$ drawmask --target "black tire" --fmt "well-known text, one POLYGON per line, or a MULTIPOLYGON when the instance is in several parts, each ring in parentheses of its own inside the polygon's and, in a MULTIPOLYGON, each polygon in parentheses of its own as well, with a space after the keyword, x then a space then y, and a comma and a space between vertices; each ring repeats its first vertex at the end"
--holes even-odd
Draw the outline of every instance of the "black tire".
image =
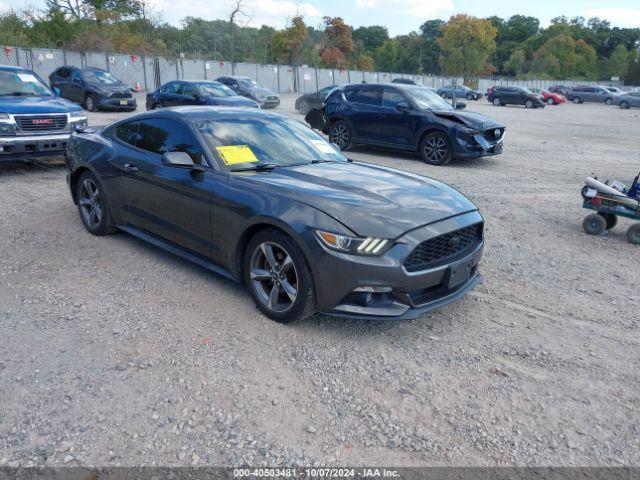
POLYGON ((495 106, 501 106, 502 104, 502 102, 500 98, 495 98, 492 100, 492 104, 495 106))
POLYGON ((573 97, 572 100, 573 103, 576 104, 582 103, 582 99, 579 97, 573 97))
POLYGON ((583 221, 583 227, 585 232, 590 235, 601 235, 607 230, 606 225, 606 221, 604 217, 598 214, 589 214, 583 221))
POLYGON ((290 323, 302 320, 311 316, 316 313, 315 287, 312 272, 302 251, 292 239, 280 230, 270 228, 261 231, 250 240, 247 246, 244 257, 243 273, 246 285, 257 307, 269 318, 280 323, 290 323))
POLYGON ((302 100, 299 105, 299 109, 298 110, 301 114, 305 115, 309 113, 310 109, 309 103, 305 100, 302 100))
POLYGON ((450 141, 448 137, 445 133, 439 131, 435 131, 426 135, 423 139, 420 145, 420 155, 425 162, 431 165, 439 166, 448 163, 453 157, 453 149, 450 141))
POLYGON ((640 245, 640 224, 634 224, 628 228, 626 236, 629 243, 636 245, 640 245))
POLYGON ((553 105, 555 104, 555 100, 554 102, 553 98, 548 98, 546 101, 547 104, 549 105, 553 105))
POLYGON ((619 107, 622 109, 629 109, 630 107, 629 103, 626 101, 622 101, 619 103, 619 107))
POLYGON ((466 99, 470 101, 473 100, 475 100, 474 95, 470 93, 469 92, 466 96, 466 99))
POLYGON ((154 104, 153 102, 151 109, 154 110, 155 110, 163 107, 162 106, 160 103, 156 102, 154 104))
POLYGON ((533 100, 529 99, 525 101, 524 106, 529 109, 534 107, 534 103, 533 100))
POLYGON ((608 105, 612 105, 613 101, 613 99, 611 98, 606 98, 604 101, 605 104, 608 105))
POLYGON ((98 111, 97 110, 97 106, 95 102, 95 100, 92 94, 87 94, 85 97, 84 106, 85 110, 92 112, 98 111))
POLYGON ((329 130, 329 137, 330 141, 338 146, 341 150, 346 151, 352 148, 353 144, 353 136, 351 127, 348 122, 341 120, 332 123, 329 130))
POLYGON ((617 215, 604 213, 599 213, 599 215, 603 217, 605 219, 606 225, 606 229, 609 230, 613 229, 617 225, 618 219, 617 215))
POLYGON ((117 230, 114 224, 109 205, 100 183, 95 176, 91 172, 87 171, 82 174, 77 182, 76 191, 76 198, 81 219, 84 226, 93 235, 101 236, 115 233, 117 230))

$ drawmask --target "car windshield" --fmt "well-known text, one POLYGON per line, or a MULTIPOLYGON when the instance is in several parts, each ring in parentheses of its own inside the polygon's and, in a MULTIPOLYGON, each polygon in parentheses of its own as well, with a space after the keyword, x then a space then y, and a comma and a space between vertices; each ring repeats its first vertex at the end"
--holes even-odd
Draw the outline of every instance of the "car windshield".
POLYGON ((453 107, 445 100, 437 94, 434 91, 419 87, 408 87, 405 91, 418 108, 422 110, 453 110, 453 107))
POLYGON ((86 70, 81 73, 87 82, 92 83, 106 85, 115 85, 120 83, 117 79, 108 73, 103 71, 97 70, 86 70))
POLYGON ((27 71, 6 71, 0 71, 0 96, 52 96, 51 90, 32 73, 27 71))
POLYGON ((259 87, 259 84, 254 80, 246 78, 247 79, 242 78, 244 79, 239 79, 239 82, 242 86, 247 87, 259 87))
POLYGON ((197 127, 211 150, 221 161, 221 165, 229 169, 254 168, 267 165, 283 167, 317 162, 330 161, 346 162, 347 160, 338 149, 308 127, 295 120, 277 116, 261 118, 251 115, 234 114, 234 116, 221 119, 204 119, 197 123, 197 127))
POLYGON ((220 83, 206 82, 208 83, 197 83, 196 85, 200 93, 204 97, 224 97, 235 96, 236 94, 233 90, 220 83))

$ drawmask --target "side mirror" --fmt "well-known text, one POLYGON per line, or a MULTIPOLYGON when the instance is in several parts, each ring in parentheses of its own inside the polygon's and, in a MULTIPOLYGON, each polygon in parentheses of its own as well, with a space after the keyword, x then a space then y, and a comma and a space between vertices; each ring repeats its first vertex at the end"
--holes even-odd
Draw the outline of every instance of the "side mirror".
POLYGON ((400 102, 396 104, 396 108, 397 110, 402 112, 406 112, 410 110, 410 105, 406 102, 400 102))
POLYGON ((239 85, 237 84, 231 84, 230 87, 232 90, 237 91, 239 89, 239 85))
POLYGON ((457 110, 461 110, 466 108, 466 103, 462 102, 457 102, 455 108, 457 110))
POLYGON ((182 168, 193 168, 195 165, 190 155, 185 152, 174 151, 176 152, 165 152, 162 156, 162 163, 167 166, 182 168))

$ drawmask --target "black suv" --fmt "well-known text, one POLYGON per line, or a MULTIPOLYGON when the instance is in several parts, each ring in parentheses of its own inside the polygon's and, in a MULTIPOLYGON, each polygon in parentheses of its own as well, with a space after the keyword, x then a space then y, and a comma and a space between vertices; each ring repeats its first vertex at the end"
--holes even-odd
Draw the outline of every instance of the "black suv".
POLYGON ((136 110, 137 105, 130 88, 107 72, 98 68, 81 68, 70 66, 66 66, 56 69, 49 77, 49 84, 60 97, 82 104, 87 111, 96 111, 100 109, 109 110, 122 110, 131 111, 136 110))
POLYGON ((487 100, 497 106, 511 105, 523 105, 527 108, 545 108, 545 103, 542 96, 538 95, 523 87, 517 86, 496 86, 489 89, 487 97, 487 100))

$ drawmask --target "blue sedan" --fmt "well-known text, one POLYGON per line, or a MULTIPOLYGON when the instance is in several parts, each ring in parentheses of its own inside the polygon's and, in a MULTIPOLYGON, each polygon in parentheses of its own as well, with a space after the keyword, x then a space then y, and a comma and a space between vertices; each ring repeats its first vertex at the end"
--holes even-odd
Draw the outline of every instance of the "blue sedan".
POLYGON ((214 81, 172 81, 163 85, 155 91, 147 94, 146 99, 146 106, 147 110, 153 110, 158 108, 188 105, 207 105, 260 108, 260 105, 255 101, 239 95, 222 83, 214 81))

